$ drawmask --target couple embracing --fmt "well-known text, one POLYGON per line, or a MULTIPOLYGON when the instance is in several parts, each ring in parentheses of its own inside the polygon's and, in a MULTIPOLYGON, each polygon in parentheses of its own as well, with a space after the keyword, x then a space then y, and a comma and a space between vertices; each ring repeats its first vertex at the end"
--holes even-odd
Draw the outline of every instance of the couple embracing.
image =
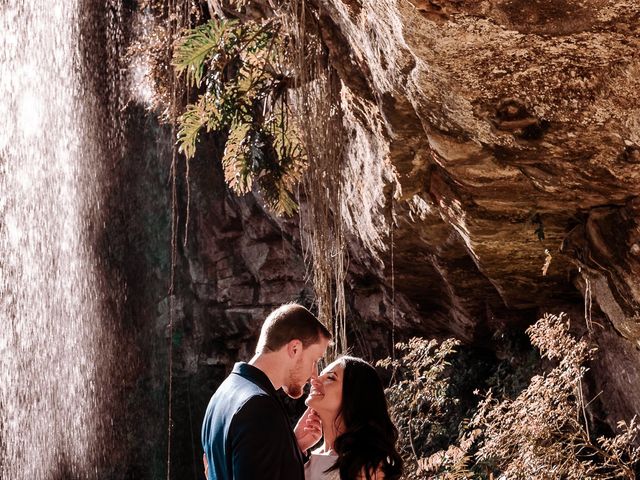
POLYGON ((402 461, 396 449, 397 430, 390 419, 382 384, 374 368, 361 359, 347 356, 340 357, 318 374, 317 367, 331 339, 331 333, 308 310, 298 304, 288 304, 280 307, 270 314, 263 324, 255 355, 248 363, 239 362, 212 397, 206 412, 202 429, 205 471, 208 480, 397 480, 402 474, 402 461), (311 390, 306 402, 307 408, 295 428, 291 429, 285 409, 277 395, 281 387, 290 398, 301 398, 305 384, 310 381, 311 390), (323 444, 313 452, 308 451, 321 440, 323 444))

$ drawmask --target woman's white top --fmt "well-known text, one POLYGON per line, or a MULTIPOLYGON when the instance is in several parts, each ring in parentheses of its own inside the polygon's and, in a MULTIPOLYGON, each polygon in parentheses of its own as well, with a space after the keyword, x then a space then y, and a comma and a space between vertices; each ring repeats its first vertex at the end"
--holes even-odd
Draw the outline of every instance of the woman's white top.
POLYGON ((334 465, 338 457, 336 454, 327 454, 311 453, 309 460, 305 465, 305 480, 340 480, 339 472, 337 470, 325 473, 326 470, 334 465))

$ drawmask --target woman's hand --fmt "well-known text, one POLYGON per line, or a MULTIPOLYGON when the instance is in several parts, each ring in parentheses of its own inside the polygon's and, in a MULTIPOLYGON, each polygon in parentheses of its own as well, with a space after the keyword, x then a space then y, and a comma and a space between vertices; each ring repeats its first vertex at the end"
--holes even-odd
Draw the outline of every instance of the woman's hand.
POLYGON ((322 427, 320 418, 316 412, 311 408, 307 408, 295 427, 294 432, 300 448, 302 452, 305 452, 319 441, 322 436, 322 427))

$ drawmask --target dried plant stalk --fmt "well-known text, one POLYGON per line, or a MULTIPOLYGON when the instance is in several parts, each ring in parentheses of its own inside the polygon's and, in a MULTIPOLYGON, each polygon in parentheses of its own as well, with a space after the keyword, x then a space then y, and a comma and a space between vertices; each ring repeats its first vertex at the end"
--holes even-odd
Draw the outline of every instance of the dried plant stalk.
POLYGON ((289 9, 284 11, 282 22, 292 47, 290 60, 295 77, 295 87, 290 93, 292 108, 308 158, 309 165, 304 177, 300 194, 300 219, 303 248, 312 279, 318 308, 319 318, 331 328, 334 334, 333 358, 347 350, 346 321, 346 305, 344 288, 347 266, 347 257, 342 220, 342 208, 344 192, 342 173, 343 148, 344 144, 342 114, 340 106, 340 82, 336 74, 328 64, 326 52, 321 41, 314 12, 307 9, 306 2, 291 2, 289 9))

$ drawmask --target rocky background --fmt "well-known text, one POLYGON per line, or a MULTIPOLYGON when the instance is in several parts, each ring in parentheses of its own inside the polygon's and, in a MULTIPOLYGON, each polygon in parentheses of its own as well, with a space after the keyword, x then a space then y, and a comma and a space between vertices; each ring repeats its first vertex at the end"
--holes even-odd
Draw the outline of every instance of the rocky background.
POLYGON ((351 134, 349 162, 354 193, 349 202, 352 231, 367 248, 378 238, 387 245, 378 256, 386 267, 380 278, 389 281, 389 235, 393 228, 395 289, 415 310, 409 315, 425 334, 452 334, 469 344, 486 345, 496 333, 520 328, 545 311, 569 311, 577 329, 587 333, 600 348, 592 369, 594 394, 602 392, 603 418, 610 424, 638 413, 640 353, 639 273, 640 107, 636 94, 640 85, 639 30, 640 4, 621 1, 480 1, 452 1, 318 1, 314 3, 332 63, 343 81, 343 107, 351 134), (370 181, 366 172, 376 172, 375 177, 392 177, 393 201, 384 182, 370 181), (365 227, 370 218, 386 218, 382 229, 365 227), (384 213, 389 204, 396 221, 393 226, 384 213), (376 201, 361 202, 363 190, 376 201))
MULTIPOLYGON (((348 138, 344 207, 350 261, 346 288, 351 345, 356 353, 371 359, 389 355, 393 341, 416 335, 462 339, 471 361, 478 356, 497 364, 513 355, 500 340, 518 335, 545 312, 569 312, 576 333, 588 335, 599 348, 589 374, 588 397, 598 397, 590 412, 593 422, 611 426, 640 412, 640 99, 640 5, 634 1, 598 0, 473 1, 311 0, 307 5, 316 10, 332 65, 342 80, 342 106, 348 138)), ((228 192, 218 162, 223 146, 222 139, 208 138, 188 168, 178 156, 176 204, 171 195, 172 131, 134 100, 124 108, 124 155, 114 163, 110 205, 112 221, 104 230, 107 275, 126 286, 118 309, 128 353, 122 379, 122 439, 128 453, 122 464, 128 478, 159 478, 166 475, 169 368, 171 363, 171 478, 201 478, 200 424, 208 399, 235 361, 250 359, 262 320, 275 305, 294 300, 313 306, 313 296, 301 247, 298 220, 277 218, 263 209, 258 195, 239 198, 228 192), (173 297, 169 294, 173 251, 176 255, 173 297), (172 246, 171 227, 173 215, 179 230, 172 246)))

